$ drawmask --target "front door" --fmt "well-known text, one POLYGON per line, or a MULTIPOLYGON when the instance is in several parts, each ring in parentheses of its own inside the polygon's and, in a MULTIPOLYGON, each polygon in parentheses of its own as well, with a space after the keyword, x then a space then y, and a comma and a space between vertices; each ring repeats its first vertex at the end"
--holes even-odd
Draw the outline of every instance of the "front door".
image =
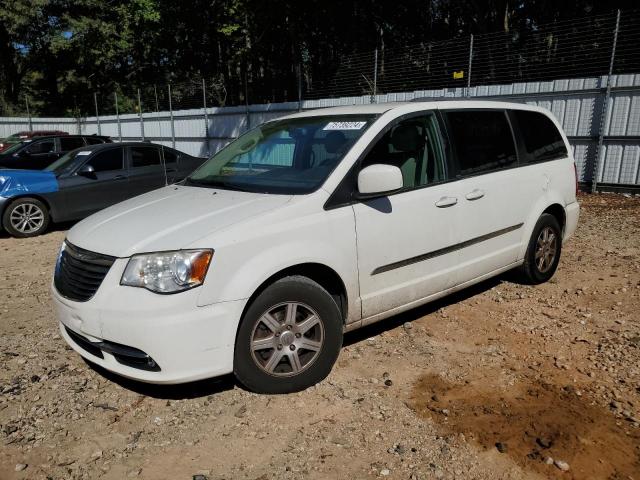
POLYGON ((386 133, 374 146, 361 163, 360 169, 372 164, 384 163, 398 166, 402 172, 404 186, 402 191, 388 196, 354 204, 356 226, 359 274, 363 319, 406 305, 416 304, 423 299, 455 285, 459 251, 449 249, 459 241, 455 226, 458 222, 456 184, 447 182, 449 169, 436 117, 430 113, 424 113, 392 124, 386 133))
POLYGON ((66 208, 64 220, 69 220, 83 218, 91 214, 128 198, 128 174, 124 164, 124 149, 120 147, 113 147, 105 150, 101 150, 90 156, 83 165, 90 165, 94 170, 92 174, 84 175, 77 173, 59 179, 60 188, 66 208))

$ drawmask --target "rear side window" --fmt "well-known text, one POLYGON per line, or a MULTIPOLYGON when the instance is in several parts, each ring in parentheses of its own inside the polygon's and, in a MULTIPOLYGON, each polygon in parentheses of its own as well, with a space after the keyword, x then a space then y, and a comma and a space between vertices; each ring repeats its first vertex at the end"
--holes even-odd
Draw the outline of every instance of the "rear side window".
POLYGON ((134 168, 138 167, 153 166, 159 166, 160 162, 159 149, 152 147, 131 147, 132 165, 130 165, 134 168))
POLYGON ((100 144, 105 143, 104 140, 98 137, 86 137, 87 144, 92 145, 96 144, 100 144))
POLYGON ((41 154, 53 152, 55 147, 55 144, 53 139, 49 140, 46 140, 35 142, 27 148, 27 152, 31 154, 41 154))
POLYGON ((61 151, 65 152, 73 150, 84 146, 84 140, 80 137, 60 137, 61 151))
POLYGON ((565 144, 560 133, 554 123, 544 114, 537 112, 513 110, 517 122, 522 136, 527 156, 522 160, 526 163, 530 163, 564 157, 568 154, 565 144))
POLYGON ((119 170, 123 169, 123 148, 113 148, 101 152, 97 154, 86 163, 86 165, 91 165, 94 169, 95 172, 119 170))
POLYGON ((480 111, 468 110, 446 112, 450 132, 456 153, 460 175, 472 175, 507 167, 514 166, 517 162, 516 150, 511 129, 504 111, 500 110, 486 110, 480 111))

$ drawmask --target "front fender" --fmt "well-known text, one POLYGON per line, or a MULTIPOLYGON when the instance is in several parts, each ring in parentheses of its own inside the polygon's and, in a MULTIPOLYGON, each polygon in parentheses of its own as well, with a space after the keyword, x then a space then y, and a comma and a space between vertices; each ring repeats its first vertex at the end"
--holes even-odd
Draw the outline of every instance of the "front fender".
POLYGON ((224 301, 246 300, 269 278, 285 269, 299 265, 311 263, 323 265, 335 271, 341 279, 346 289, 349 315, 347 323, 361 319, 361 313, 358 284, 356 243, 353 211, 351 207, 328 211, 324 211, 291 221, 285 221, 270 225, 266 228, 243 229, 245 239, 237 240, 244 235, 239 232, 227 235, 225 239, 218 239, 219 244, 212 243, 215 253, 204 285, 198 301, 201 306, 224 301))
POLYGON ((22 170, 0 170, 0 176, 4 179, 0 193, 2 197, 8 198, 33 194, 39 194, 52 193, 58 191, 59 187, 57 179, 52 172, 22 170))

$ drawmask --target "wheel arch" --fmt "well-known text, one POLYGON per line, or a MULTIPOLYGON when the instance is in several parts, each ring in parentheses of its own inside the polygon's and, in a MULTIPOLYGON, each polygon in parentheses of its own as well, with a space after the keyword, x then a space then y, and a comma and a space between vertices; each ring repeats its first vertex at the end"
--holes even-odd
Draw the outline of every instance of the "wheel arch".
POLYGON ((23 194, 17 195, 9 198, 5 204, 0 212, 0 218, 4 218, 3 217, 6 211, 12 204, 21 199, 26 198, 32 198, 38 200, 43 203, 46 207, 49 215, 52 221, 56 221, 55 220, 51 203, 47 198, 40 194, 28 192, 26 192, 23 194))
POLYGON ((524 224, 525 230, 524 228, 522 239, 522 247, 518 259, 523 260, 534 228, 540 216, 546 213, 554 216, 560 224, 563 234, 566 224, 566 212, 560 197, 556 195, 548 195, 550 196, 541 197, 531 210, 529 216, 524 224))
POLYGON ((346 323, 348 316, 348 294, 346 286, 343 280, 337 272, 332 268, 321 263, 311 262, 307 262, 290 266, 282 269, 270 276, 257 287, 247 301, 242 312, 242 318, 255 298, 270 285, 280 279, 290 276, 303 276, 314 281, 324 288, 334 299, 340 311, 343 323, 346 323))
POLYGON ((553 203, 546 208, 541 214, 549 214, 553 216, 557 219, 563 233, 565 228, 566 222, 566 213, 564 207, 558 203, 553 203))

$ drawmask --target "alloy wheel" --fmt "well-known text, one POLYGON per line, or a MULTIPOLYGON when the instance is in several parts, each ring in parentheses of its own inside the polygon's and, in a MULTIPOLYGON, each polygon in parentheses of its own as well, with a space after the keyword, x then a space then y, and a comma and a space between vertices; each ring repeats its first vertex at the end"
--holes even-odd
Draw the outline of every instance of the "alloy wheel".
POLYGON ((536 242, 535 259, 536 267, 540 273, 547 273, 553 265, 556 257, 558 244, 558 239, 556 234, 552 228, 547 226, 541 230, 536 242))
POLYGON ((45 214, 39 206, 32 203, 21 203, 13 208, 10 214, 9 218, 11 225, 15 230, 25 234, 30 234, 39 230, 43 225, 45 221, 45 214))
POLYGON ((324 339, 324 326, 321 317, 308 305, 298 302, 285 302, 272 307, 258 318, 253 328, 250 343, 252 357, 257 366, 270 375, 278 377, 288 377, 296 375, 310 367, 320 354, 324 339))

